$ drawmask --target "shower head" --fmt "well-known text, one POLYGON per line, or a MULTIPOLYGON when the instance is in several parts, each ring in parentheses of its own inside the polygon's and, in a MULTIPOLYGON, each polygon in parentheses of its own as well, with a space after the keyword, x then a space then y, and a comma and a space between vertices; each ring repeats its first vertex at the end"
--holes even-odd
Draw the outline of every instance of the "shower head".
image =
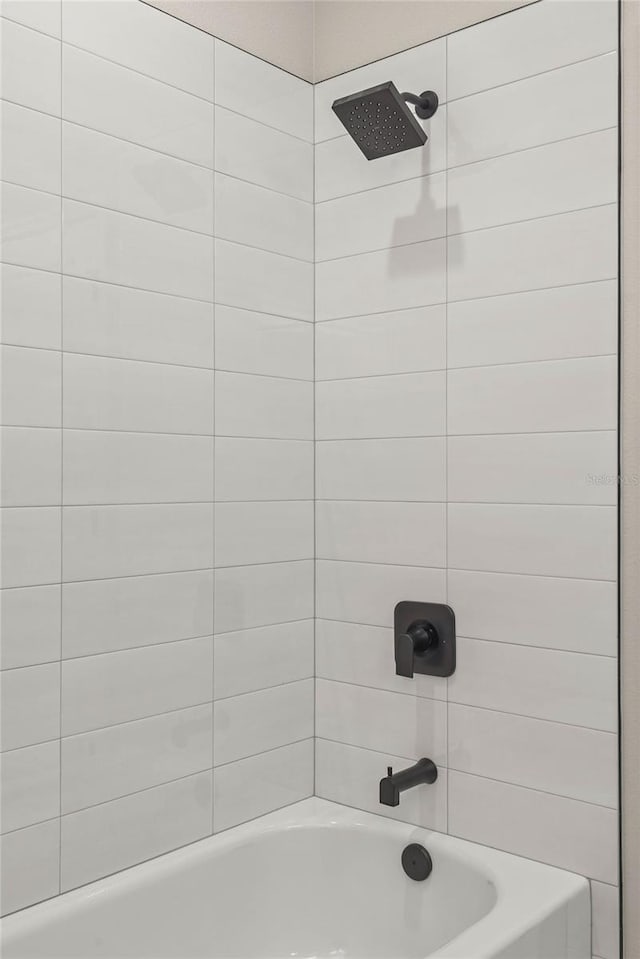
POLYGON ((431 117, 438 108, 438 97, 433 91, 427 91, 418 96, 407 93, 399 93, 393 82, 390 81, 334 101, 332 109, 367 159, 371 160, 424 145, 428 137, 407 106, 407 100, 415 105, 415 112, 422 120, 431 117))

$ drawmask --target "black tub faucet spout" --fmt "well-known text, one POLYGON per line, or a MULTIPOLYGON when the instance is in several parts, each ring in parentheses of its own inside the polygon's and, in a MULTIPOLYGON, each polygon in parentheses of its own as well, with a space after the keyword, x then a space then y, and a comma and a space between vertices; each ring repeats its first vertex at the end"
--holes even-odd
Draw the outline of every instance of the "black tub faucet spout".
POLYGON ((380 780, 379 789, 380 804, 394 807, 399 805, 400 793, 421 783, 432 784, 436 781, 438 774, 437 766, 429 758, 421 758, 415 765, 399 772, 394 774, 391 767, 388 767, 387 776, 380 780))

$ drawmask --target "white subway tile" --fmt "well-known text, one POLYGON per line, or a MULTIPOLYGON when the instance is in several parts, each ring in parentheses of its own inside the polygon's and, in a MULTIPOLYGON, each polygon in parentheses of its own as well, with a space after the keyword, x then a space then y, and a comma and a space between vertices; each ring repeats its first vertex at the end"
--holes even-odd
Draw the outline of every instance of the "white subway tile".
MULTIPOLYGON (((59 116, 61 107, 61 90, 60 75, 61 47, 60 42, 33 29, 29 29, 8 19, 0 21, 0 45, 2 66, 0 72, 0 96, 4 99, 41 112, 59 116)), ((36 4, 20 2, 19 6, 36 9, 36 4)))
POLYGON ((308 739, 218 767, 214 771, 214 831, 218 832, 304 799, 313 794, 314 768, 314 740, 308 739))
POLYGON ((617 533, 616 510, 614 506, 563 506, 450 504, 448 511, 448 563, 452 568, 606 580, 615 580, 617 568, 617 533))
POLYGON ((61 197, 3 182, 0 187, 2 214, 0 234, 0 257, 6 263, 48 271, 59 272, 61 262, 61 197))
POLYGON ((479 572, 449 569, 448 574, 449 600, 456 613, 457 630, 460 635, 503 642, 611 656, 616 656, 616 584, 612 582, 479 572))
POLYGON ((215 227, 217 236, 226 240, 309 261, 313 260, 313 233, 314 207, 309 203, 239 179, 218 173, 215 180, 216 212, 215 227))
POLYGON ((151 432, 213 434, 213 417, 214 379, 212 371, 151 363, 69 354, 64 355, 64 423, 66 428, 151 432))
POLYGON ((590 729, 510 715, 490 709, 477 709, 450 703, 448 707, 448 765, 450 769, 609 807, 617 808, 618 773, 617 738, 614 734, 590 729), (593 775, 594 767, 598 769, 598 776, 593 775))
POLYGON ((62 665, 62 736, 68 736, 205 703, 212 701, 212 638, 205 637, 143 648, 90 656, 64 661, 62 665))
MULTIPOLYGON (((447 765, 447 705, 441 701, 320 679, 316 683, 316 734, 320 738, 416 759, 426 755, 438 765, 447 765)), ((383 768, 379 778, 385 773, 383 768)))
POLYGON ((316 739, 316 794, 322 798, 391 818, 444 832, 447 828, 447 770, 440 768, 436 782, 424 789, 409 792, 402 796, 402 806, 397 808, 382 806, 379 802, 378 782, 385 774, 388 766, 399 769, 411 764, 411 758, 386 754, 322 739, 316 739))
POLYGON ((613 279, 599 282, 465 301, 447 304, 448 368, 611 354, 617 351, 617 284, 613 279))
POLYGON ((217 104, 307 141, 313 141, 313 85, 261 59, 220 40, 216 40, 215 51, 215 98, 217 104))
POLYGON ((449 432, 453 434, 539 432, 553 432, 615 429, 617 421, 617 357, 609 356, 455 370, 448 373, 448 416, 449 432))
POLYGON ((457 772, 449 771, 449 830, 451 834, 607 882, 615 882, 617 873, 617 844, 618 816, 613 809, 527 789, 457 772))
POLYGON ((1 733, 1 751, 11 750, 56 739, 60 734, 60 669, 59 662, 0 671, 2 728, 1 733))
POLYGON ((616 52, 502 86, 448 104, 448 162, 452 167, 615 126, 617 122, 617 88, 618 66, 616 52))
POLYGON ((56 193, 60 192, 61 184, 60 119, 5 101, 0 104, 0 119, 3 149, 0 161, 0 168, 3 180, 34 189, 56 193))
POLYGON ((64 346, 67 351, 202 367, 213 367, 213 305, 209 303, 121 287, 65 276, 63 282, 65 316, 64 321, 64 346))
POLYGON ((0 515, 0 555, 1 559, 0 584, 2 588, 42 585, 59 582, 61 571, 61 524, 60 509, 54 507, 21 508, 2 508, 0 515))
POLYGON ((22 0, 0 0, 0 15, 38 31, 48 34, 54 37, 60 37, 61 29, 61 0, 32 0, 26 3, 22 0))
POLYGON ((370 626, 319 619, 316 623, 316 675, 320 678, 412 695, 419 695, 437 699, 446 699, 447 681, 443 678, 417 674, 413 679, 397 676, 395 670, 393 629, 389 627, 370 626))
POLYGON ((62 591, 63 615, 62 656, 69 658, 210 635, 213 631, 213 570, 191 572, 65 584, 62 591))
POLYGON ((314 621, 310 619, 292 623, 287 623, 221 634, 214 638, 214 698, 220 699, 313 677, 314 673, 314 621))
POLYGON ((446 454, 444 438, 432 437, 420 439, 345 440, 318 442, 316 450, 316 478, 318 499, 368 500, 374 501, 385 500, 399 502, 422 501, 444 501, 446 497, 446 454))
POLYGON ((316 510, 316 550, 319 559, 372 563, 380 563, 415 566, 444 567, 446 563, 446 507, 444 503, 360 502, 319 501, 316 510))
POLYGON ((314 496, 314 445, 311 441, 249 439, 226 437, 216 437, 215 490, 217 501, 302 500, 312 500, 314 496))
POLYGON ((318 560, 317 565, 317 617, 380 626, 392 626, 394 608, 398 602, 421 596, 426 602, 446 602, 446 573, 442 570, 428 568, 335 562, 318 560))
POLYGON ((419 177, 425 177, 445 169, 446 127, 446 107, 442 105, 430 120, 420 122, 428 136, 428 144, 422 149, 414 149, 387 156, 377 163, 370 163, 354 145, 352 139, 346 134, 318 143, 315 149, 315 196, 318 203, 340 196, 345 196, 364 190, 370 190, 390 184, 419 177))
POLYGON ((3 833, 57 817, 60 810, 60 745, 55 741, 5 752, 0 755, 1 781, 0 816, 3 833))
POLYGON ((213 100, 213 63, 214 41, 206 33, 135 0, 126 0, 115 3, 110 0, 100 0, 87 3, 82 0, 64 0, 62 34, 65 42, 177 87, 208 100, 213 100))
POLYGON ((314 561, 306 561, 241 567, 215 570, 215 633, 245 629, 265 625, 302 620, 313 616, 314 594, 313 576, 314 561))
POLYGON ((45 350, 3 346, 0 350, 0 360, 2 376, 1 397, 1 421, 4 425, 30 427, 59 427, 61 423, 61 358, 59 353, 45 350))
POLYGON ((58 660, 60 656, 60 588, 57 584, 28 588, 4 589, 1 596, 0 613, 0 626, 2 634, 2 643, 0 649, 0 668, 5 669, 34 665, 58 660))
POLYGON ((215 246, 216 268, 216 302, 225 305, 309 321, 313 321, 313 281, 314 269, 312 263, 222 240, 216 240, 215 246))
POLYGON ((218 503, 215 509, 215 566, 224 567, 313 559, 314 545, 314 503, 310 502, 298 502, 218 503))
POLYGON ((418 307, 444 302, 446 295, 446 241, 432 240, 391 250, 367 253, 319 264, 316 269, 316 320, 322 320, 418 307))
POLYGON ((66 44, 63 49, 63 117, 67 120, 209 168, 213 167, 213 107, 206 101, 66 44), (103 96, 106 89, 110 95, 103 96))
POLYGON ((289 196, 309 201, 313 201, 313 164, 314 150, 311 144, 298 139, 228 110, 217 107, 215 111, 215 167, 217 171, 279 192, 289 196))
MULTIPOLYGON (((209 170, 81 126, 63 123, 63 192, 66 197, 129 214, 147 218, 171 225, 209 234, 213 234, 213 173, 209 170)), ((109 1, 108 6, 118 6, 122 4, 109 1)), ((71 0, 84 5, 86 0, 71 0)))
POLYGON ((461 300, 614 278, 617 273, 617 206, 610 205, 450 237, 448 241, 448 291, 450 300, 461 300))
POLYGON ((213 437, 74 430, 66 430, 64 441, 64 500, 66 505, 195 502, 213 500, 213 437))
POLYGON ((1 427, 0 432, 0 493, 2 506, 38 506, 59 505, 61 501, 61 435, 60 430, 1 427))
POLYGON ((447 202, 449 209, 448 233, 458 233, 617 202, 617 168, 618 138, 616 128, 602 131, 455 168, 449 171, 447 181, 447 202))
POLYGON ((56 819, 6 834, 0 838, 0 914, 4 915, 59 894, 59 886, 60 820, 56 819))
POLYGON ((490 709, 609 732, 617 730, 617 670, 615 658, 469 639, 459 638, 456 673, 449 679, 448 694, 449 702, 490 709))
POLYGON ((59 275, 21 267, 2 264, 0 280, 0 337, 3 343, 56 350, 61 348, 61 279, 59 275))
POLYGON ((446 309, 444 304, 417 309, 390 313, 382 313, 316 324, 316 367, 318 380, 444 369, 446 365, 446 309))
MULTIPOLYGON (((315 85, 315 138, 317 142, 344 134, 344 128, 331 109, 332 102, 336 99, 387 81, 392 79, 399 91, 421 92, 426 86, 436 91, 441 101, 446 101, 446 39, 440 38, 347 72, 315 85)), ((380 162, 386 163, 386 158, 380 162)))
POLYGON ((216 368, 220 370, 301 379, 313 380, 313 365, 314 333, 312 324, 277 316, 221 306, 216 306, 215 318, 216 368))
POLYGON ((575 5, 559 2, 534 4, 454 33, 447 38, 448 73, 448 91, 450 99, 466 96, 481 90, 514 82, 525 77, 546 72, 614 50, 618 47, 616 5, 606 0, 575 5))
POLYGON ((313 440, 313 385, 308 382, 242 374, 217 372, 215 377, 216 403, 216 435, 271 439, 313 440))
POLYGON ((163 293, 209 301, 213 300, 213 238, 204 235, 65 199, 63 210, 64 228, 64 245, 63 268, 65 273, 85 278, 163 293))
POLYGON ((444 236, 447 231, 447 209, 446 174, 440 173, 330 200, 317 205, 315 237, 317 261, 321 261, 421 242, 444 236))
POLYGON ((410 437, 442 435, 445 431, 445 389, 446 375, 443 371, 320 382, 316 387, 316 427, 318 440, 340 439, 410 437))
POLYGON ((203 773, 63 817, 61 821, 61 871, 63 891, 88 883, 95 879, 118 871, 209 835, 211 830, 212 805, 211 772, 203 773))
POLYGON ((62 813, 69 813, 200 772, 212 767, 212 706, 208 704, 103 729, 66 738, 61 741, 62 781, 62 813))
POLYGON ((116 506, 82 506, 65 508, 63 520, 63 569, 64 581, 83 580, 204 569, 213 566, 213 505, 204 503, 195 504, 116 506))
POLYGON ((448 495, 450 501, 545 504, 615 505, 617 498, 617 434, 612 431, 599 432, 450 437, 448 443, 448 495))
POLYGON ((620 902, 619 889, 615 886, 593 881, 591 881, 591 888, 592 928, 593 934, 593 952, 604 959, 616 959, 620 954, 620 902))
POLYGON ((214 764, 218 766, 297 741, 310 738, 314 733, 314 679, 295 682, 214 702, 214 764))

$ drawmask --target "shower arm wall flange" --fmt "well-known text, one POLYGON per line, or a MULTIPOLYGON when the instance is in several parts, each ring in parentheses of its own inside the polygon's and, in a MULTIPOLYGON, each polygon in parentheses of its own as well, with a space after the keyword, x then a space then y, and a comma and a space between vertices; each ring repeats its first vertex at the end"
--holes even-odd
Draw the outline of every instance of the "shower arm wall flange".
POLYGON ((437 94, 433 91, 424 91, 419 96, 406 92, 401 93, 401 96, 405 101, 414 105, 416 115, 421 119, 428 119, 434 115, 438 108, 439 102, 437 94))

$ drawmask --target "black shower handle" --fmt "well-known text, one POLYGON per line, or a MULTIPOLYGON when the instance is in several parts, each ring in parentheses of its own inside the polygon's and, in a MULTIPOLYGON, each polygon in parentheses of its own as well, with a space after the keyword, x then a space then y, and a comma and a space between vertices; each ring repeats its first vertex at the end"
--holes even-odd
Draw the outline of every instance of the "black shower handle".
POLYGON ((409 678, 414 678, 414 661, 416 656, 422 654, 437 645, 438 635, 434 627, 425 620, 417 620, 410 624, 406 632, 397 636, 395 648, 396 674, 409 678))

